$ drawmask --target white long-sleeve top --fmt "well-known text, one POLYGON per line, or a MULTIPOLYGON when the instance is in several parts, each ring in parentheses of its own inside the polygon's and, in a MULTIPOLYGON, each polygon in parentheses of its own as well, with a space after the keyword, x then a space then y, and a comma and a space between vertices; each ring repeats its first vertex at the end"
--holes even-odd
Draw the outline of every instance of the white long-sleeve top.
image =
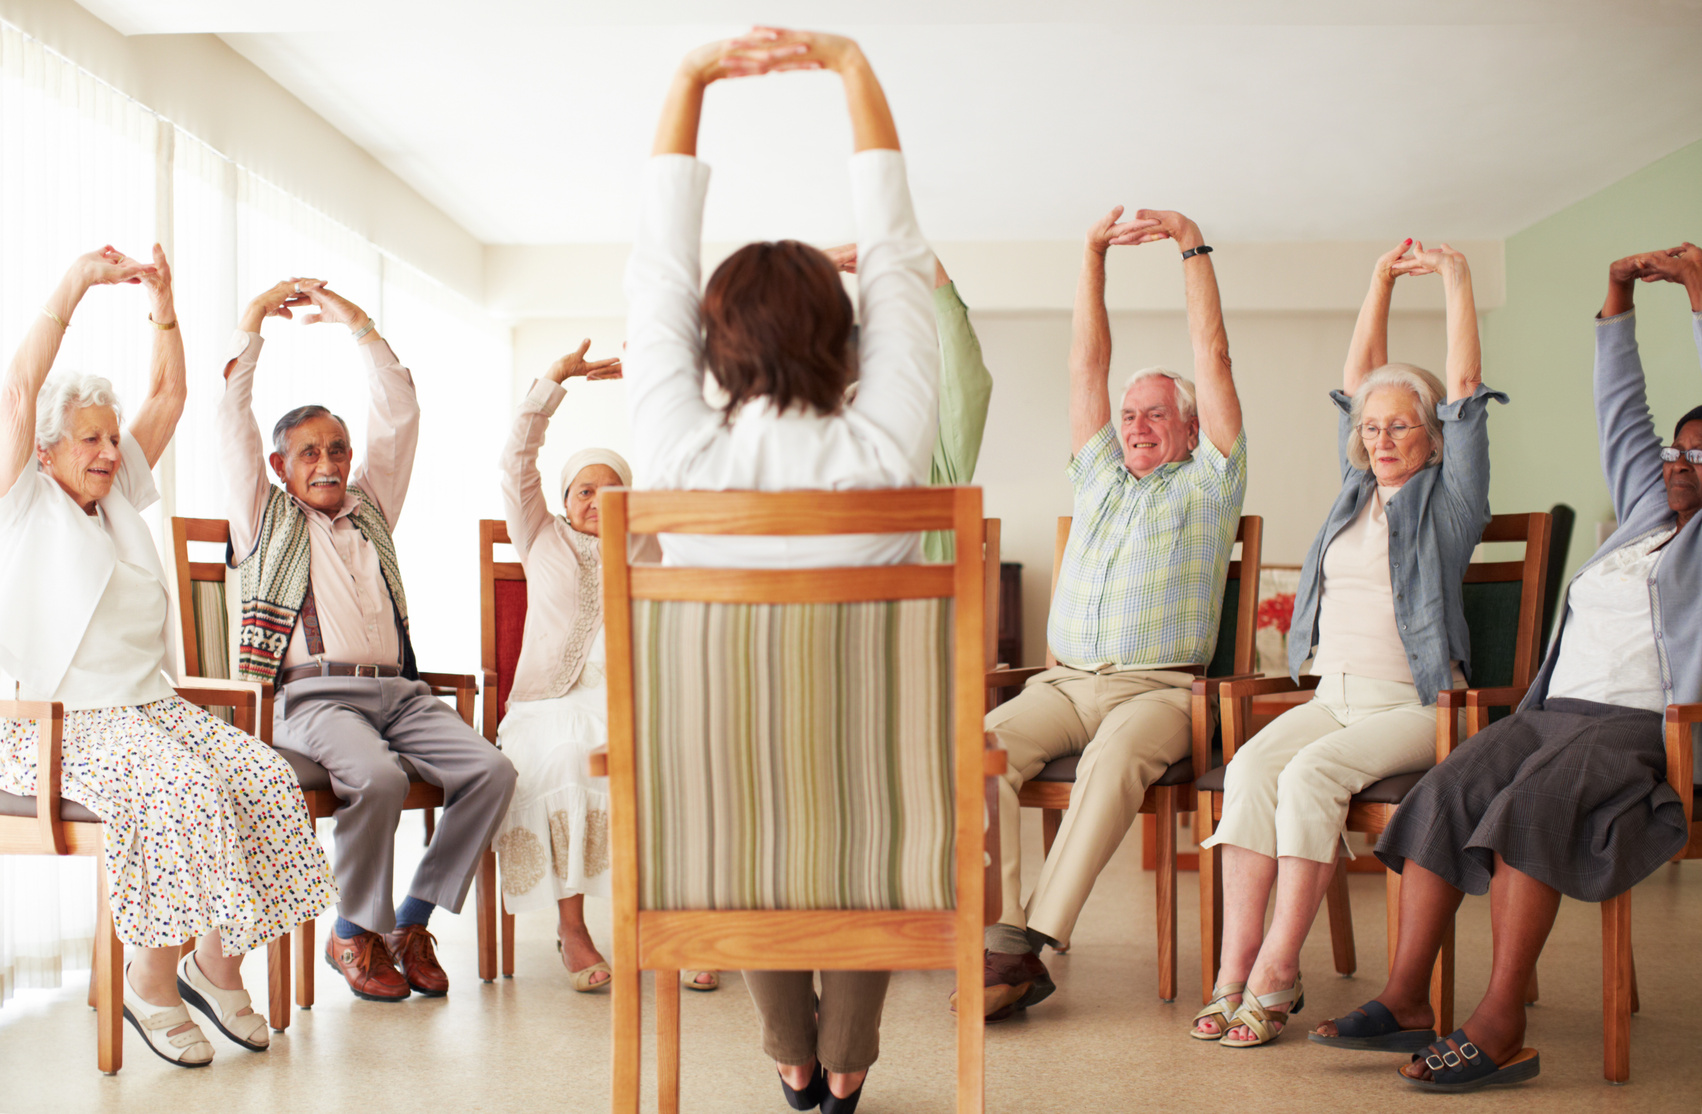
MULTIPOLYGON (((701 223, 710 167, 692 156, 662 155, 650 158, 642 173, 639 226, 627 272, 628 344, 624 365, 637 487, 675 490, 838 490, 911 486, 926 483, 937 430, 939 354, 932 295, 934 259, 914 217, 902 155, 896 150, 866 150, 851 157, 852 195, 858 242, 860 380, 856 398, 835 415, 777 410, 763 399, 747 403, 728 421, 705 401, 700 321, 701 223)), ((893 564, 920 560, 919 535, 860 535, 841 537, 722 537, 670 535, 663 539, 665 562, 672 565, 765 568, 893 564)))

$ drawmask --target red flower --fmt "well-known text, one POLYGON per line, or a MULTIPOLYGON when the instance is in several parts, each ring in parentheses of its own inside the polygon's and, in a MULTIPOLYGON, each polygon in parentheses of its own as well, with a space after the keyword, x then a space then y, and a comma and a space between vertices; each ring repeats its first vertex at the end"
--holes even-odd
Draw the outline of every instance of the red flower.
POLYGON ((1280 633, 1286 636, 1290 628, 1293 616, 1295 597, 1294 593, 1283 593, 1262 601, 1258 607, 1257 624, 1259 628, 1276 627, 1280 633))

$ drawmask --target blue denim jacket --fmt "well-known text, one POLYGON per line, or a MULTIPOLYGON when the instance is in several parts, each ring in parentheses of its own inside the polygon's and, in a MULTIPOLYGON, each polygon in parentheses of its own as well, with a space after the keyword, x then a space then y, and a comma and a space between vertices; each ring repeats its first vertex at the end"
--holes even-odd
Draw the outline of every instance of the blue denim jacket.
MULTIPOLYGON (((1438 403, 1436 412, 1444 427, 1442 460, 1412 476, 1386 504, 1395 614, 1415 685, 1426 705, 1436 702, 1438 692, 1453 686, 1451 662, 1457 659, 1470 677, 1470 640, 1463 613, 1461 580, 1490 517, 1488 494, 1490 475, 1487 404, 1490 399, 1506 404, 1508 397, 1481 384, 1472 395, 1452 403, 1438 403)), ((1348 439, 1358 436, 1351 421, 1351 398, 1337 389, 1330 396, 1339 409, 1338 446, 1343 478, 1342 488, 1302 568, 1288 641, 1290 673, 1295 680, 1318 643, 1316 625, 1322 586, 1324 553, 1340 532, 1353 522, 1377 486, 1373 473, 1348 464, 1348 439)))
MULTIPOLYGON (((1613 551, 1675 524, 1677 518, 1668 505, 1659 452, 1665 441, 1655 425, 1647 401, 1644 375, 1636 342, 1634 312, 1596 321, 1596 356, 1594 390, 1603 467, 1619 526, 1594 556, 1579 569, 1580 574, 1613 551)), ((1702 516, 1697 516, 1664 548, 1650 585, 1653 621, 1651 634, 1657 645, 1666 700, 1670 703, 1702 702, 1702 516)), ((1521 707, 1542 706, 1563 639, 1568 606, 1563 598, 1551 650, 1521 707)), ((1702 356, 1702 314, 1693 314, 1693 335, 1702 356)))

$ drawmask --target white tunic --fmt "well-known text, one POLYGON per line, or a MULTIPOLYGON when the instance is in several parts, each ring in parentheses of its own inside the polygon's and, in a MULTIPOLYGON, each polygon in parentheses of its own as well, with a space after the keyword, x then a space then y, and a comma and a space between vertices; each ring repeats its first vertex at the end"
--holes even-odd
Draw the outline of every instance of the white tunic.
POLYGON ((1674 536, 1675 530, 1665 530, 1618 549, 1578 576, 1568 591, 1568 613, 1559 654, 1548 685, 1547 696, 1585 700, 1664 713, 1666 702, 1657 647, 1653 637, 1652 594, 1661 553, 1656 550, 1674 536))

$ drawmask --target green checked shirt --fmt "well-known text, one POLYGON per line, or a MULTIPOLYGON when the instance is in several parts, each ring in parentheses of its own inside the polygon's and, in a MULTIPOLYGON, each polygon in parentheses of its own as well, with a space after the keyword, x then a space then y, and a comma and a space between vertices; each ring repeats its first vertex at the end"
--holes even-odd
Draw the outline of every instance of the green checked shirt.
MULTIPOLYGON (((941 358, 938 433, 931 460, 929 482, 930 486, 970 484, 983 438, 993 384, 991 374, 985 366, 980 345, 954 283, 950 282, 934 290, 934 308, 940 343, 941 358)), ((953 538, 949 532, 934 531, 924 534, 924 560, 931 562, 951 562, 954 558, 953 538)))
POLYGON ((1190 460, 1165 465, 1139 480, 1125 468, 1115 425, 1109 422, 1074 455, 1066 471, 1072 482, 1074 517, 1048 622, 1048 642, 1059 663, 1084 670, 1150 668, 1207 662, 1214 649, 1227 570, 1242 508, 1247 476, 1245 433, 1239 435, 1228 458, 1204 437, 1190 460))

